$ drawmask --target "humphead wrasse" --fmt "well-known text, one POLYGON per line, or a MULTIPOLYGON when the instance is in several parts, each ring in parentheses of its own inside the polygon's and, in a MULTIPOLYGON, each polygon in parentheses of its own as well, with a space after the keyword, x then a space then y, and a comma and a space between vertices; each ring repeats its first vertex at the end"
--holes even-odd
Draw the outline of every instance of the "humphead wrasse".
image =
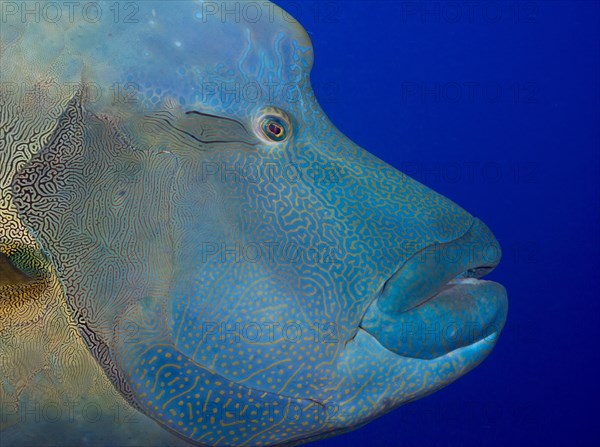
POLYGON ((3 2, 0 32, 0 384, 2 440, 7 445, 160 445, 265 446, 302 443, 350 431, 387 412, 444 387, 477 366, 492 350, 506 320, 507 300, 501 285, 480 279, 498 264, 501 250, 491 232, 478 218, 355 145, 324 114, 310 86, 313 48, 306 31, 288 14, 270 2, 227 1, 222 2, 182 1, 102 2, 92 3, 3 2))

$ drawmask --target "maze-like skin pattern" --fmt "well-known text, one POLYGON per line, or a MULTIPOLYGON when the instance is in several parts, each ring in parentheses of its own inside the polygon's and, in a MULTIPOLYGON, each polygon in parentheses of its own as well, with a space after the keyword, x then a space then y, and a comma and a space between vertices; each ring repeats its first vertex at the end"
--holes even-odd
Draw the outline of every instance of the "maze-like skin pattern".
POLYGON ((15 173, 49 142, 72 96, 57 93, 60 87, 81 80, 81 72, 70 78, 68 60, 73 61, 71 55, 58 53, 41 44, 48 35, 38 28, 30 31, 42 33, 43 38, 32 38, 36 45, 31 45, 23 35, 26 25, 19 17, 15 27, 3 14, 0 29, 0 440, 2 445, 20 446, 45 445, 59 446, 116 445, 121 446, 146 444, 175 446, 188 444, 158 426, 150 419, 135 411, 116 389, 85 344, 66 302, 60 279, 17 214, 10 185, 15 173))
MULTIPOLYGON (((183 439, 201 445, 270 445, 299 443, 351 430, 398 406, 439 389, 476 366, 491 350, 494 344, 483 340, 430 359, 403 357, 387 349, 360 326, 366 312, 399 267, 425 248, 458 240, 474 226, 474 218, 452 202, 402 174, 349 141, 326 117, 311 90, 312 47, 304 30, 277 10, 257 22, 224 20, 217 12, 199 23, 195 2, 142 2, 138 25, 129 27, 115 21, 94 26, 59 24, 49 37, 58 49, 57 60, 72 59, 62 72, 50 64, 43 75, 61 81, 78 75, 104 90, 134 82, 138 88, 127 102, 108 95, 92 100, 85 84, 66 98, 56 98, 52 123, 44 128, 42 149, 30 148, 29 163, 13 178, 12 192, 19 215, 54 267, 65 295, 68 312, 82 340, 115 388, 128 403, 183 439), (253 101, 242 95, 206 95, 206 85, 275 85, 273 94, 253 101), (261 119, 271 115, 290 123, 286 140, 272 143, 261 131, 261 119), (129 43, 124 46, 104 37, 110 33, 129 43)), ((40 126, 13 119, 15 107, 29 107, 23 97, 2 111, 42 141, 40 126)), ((35 26, 8 48, 18 54, 39 36, 35 26)))

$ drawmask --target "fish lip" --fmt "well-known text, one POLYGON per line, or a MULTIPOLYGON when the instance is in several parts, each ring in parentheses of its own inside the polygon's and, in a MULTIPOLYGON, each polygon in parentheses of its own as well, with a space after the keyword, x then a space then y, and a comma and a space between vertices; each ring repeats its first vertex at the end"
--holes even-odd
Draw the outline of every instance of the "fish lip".
POLYGON ((391 314, 398 314, 411 310, 432 297, 443 287, 454 279, 463 278, 482 278, 494 270, 500 261, 502 253, 499 245, 493 234, 485 224, 475 217, 470 226, 462 236, 445 243, 433 243, 414 253, 397 267, 393 274, 383 283, 375 298, 377 305, 385 312, 391 314))
POLYGON ((497 339, 505 324, 508 305, 505 289, 498 283, 482 279, 498 265, 501 255, 498 243, 488 228, 479 219, 474 219, 472 226, 460 237, 445 244, 432 245, 434 251, 446 247, 476 249, 473 253, 466 256, 459 256, 456 261, 419 259, 423 250, 412 255, 388 278, 365 312, 359 326, 371 334, 387 349, 401 356, 428 360, 440 357, 460 348, 474 344, 489 337, 497 339), (471 325, 472 336, 450 341, 441 338, 436 342, 431 335, 414 334, 405 337, 406 326, 422 324, 432 325, 439 323, 442 331, 453 324, 461 334, 471 325), (493 247, 494 255, 489 258, 481 254, 489 247, 493 247))
POLYGON ((472 278, 457 278, 444 285, 441 291, 416 307, 399 315, 392 316, 382 313, 375 304, 369 308, 359 327, 375 337, 381 345, 398 356, 423 360, 433 360, 446 356, 459 349, 476 344, 484 340, 492 343, 496 342, 504 327, 507 315, 508 303, 505 289, 497 282, 472 278), (443 314, 444 318, 439 322, 430 317, 437 317, 443 314), (453 307, 457 301, 459 306, 453 307), (463 318, 466 313, 469 317, 463 318))
POLYGON ((426 356, 421 358, 427 358, 434 359, 451 353, 458 349, 476 344, 484 340, 494 344, 502 332, 507 319, 508 301, 505 288, 500 284, 494 281, 484 280, 480 278, 460 276, 450 281, 443 287, 442 291, 432 297, 426 302, 414 309, 414 312, 425 312, 428 306, 435 306, 438 300, 442 299, 443 295, 447 293, 455 293, 465 286, 471 286, 477 293, 476 305, 491 304, 491 313, 482 312, 476 328, 467 336, 464 342, 458 343, 449 349, 437 355, 426 356), (489 289, 487 295, 485 289, 489 289))

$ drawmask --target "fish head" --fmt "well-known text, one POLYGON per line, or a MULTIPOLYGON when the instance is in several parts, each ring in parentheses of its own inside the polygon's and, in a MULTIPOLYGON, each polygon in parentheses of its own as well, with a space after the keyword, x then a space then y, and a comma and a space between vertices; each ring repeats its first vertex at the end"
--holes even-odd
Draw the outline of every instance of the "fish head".
MULTIPOLYGON (((344 432, 446 385, 472 369, 490 353, 506 319, 506 293, 500 285, 479 279, 499 264, 500 247, 488 228, 462 208, 362 149, 335 127, 321 108, 310 84, 314 52, 306 31, 286 12, 271 3, 241 2, 142 2, 135 23, 114 22, 69 24, 46 36, 49 46, 69 62, 62 67, 61 82, 80 82, 74 95, 62 98, 64 109, 47 144, 13 180, 12 188, 19 214, 55 267, 82 337, 111 380, 133 406, 192 443, 214 445, 266 445, 303 442, 344 432)), ((32 31, 18 38, 21 45, 32 46, 37 36, 32 31)))

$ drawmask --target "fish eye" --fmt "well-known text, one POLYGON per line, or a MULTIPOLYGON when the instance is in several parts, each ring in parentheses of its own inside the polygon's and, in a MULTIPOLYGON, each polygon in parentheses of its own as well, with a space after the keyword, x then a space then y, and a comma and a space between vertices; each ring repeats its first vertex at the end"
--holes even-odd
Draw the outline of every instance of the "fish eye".
POLYGON ((284 111, 276 108, 270 108, 262 113, 258 120, 257 125, 261 137, 271 142, 281 142, 289 138, 292 130, 290 119, 284 111))
POLYGON ((273 141, 278 142, 285 140, 287 137, 288 132, 286 124, 280 119, 276 117, 272 116, 268 116, 263 119, 261 128, 265 136, 269 139, 273 141))

